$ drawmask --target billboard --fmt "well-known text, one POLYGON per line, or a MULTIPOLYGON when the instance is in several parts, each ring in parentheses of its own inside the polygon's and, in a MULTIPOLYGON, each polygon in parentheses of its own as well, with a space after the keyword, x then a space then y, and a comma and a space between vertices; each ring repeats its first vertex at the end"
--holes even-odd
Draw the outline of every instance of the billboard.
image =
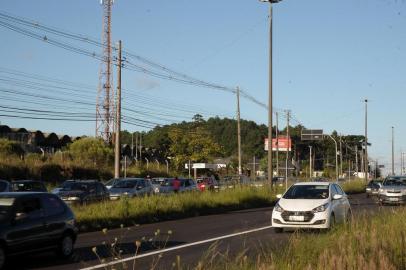
MULTIPOLYGON (((292 149, 292 143, 291 138, 289 138, 285 136, 279 136, 277 141, 276 137, 272 139, 272 149, 273 151, 277 151, 277 150, 282 152, 291 151, 292 149)), ((265 138, 265 151, 268 151, 268 138, 265 138)))

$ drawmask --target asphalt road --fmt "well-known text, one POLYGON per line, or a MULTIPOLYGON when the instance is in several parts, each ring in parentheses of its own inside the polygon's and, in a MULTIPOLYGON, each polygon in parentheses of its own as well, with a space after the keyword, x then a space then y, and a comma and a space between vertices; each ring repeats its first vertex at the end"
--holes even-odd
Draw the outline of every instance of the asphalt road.
MULTIPOLYGON (((267 247, 276 248, 284 244, 288 239, 291 233, 275 234, 271 228, 267 228, 270 224, 272 208, 269 207, 230 212, 225 214, 204 216, 144 225, 108 231, 107 233, 99 232, 80 234, 76 244, 75 254, 70 261, 59 260, 51 253, 13 258, 8 264, 6 269, 45 269, 49 270, 78 269, 84 268, 99 264, 105 257, 107 262, 112 260, 111 253, 116 246, 116 253, 112 257, 121 258, 131 257, 137 254, 145 256, 138 259, 126 262, 131 270, 135 262, 135 269, 170 269, 177 260, 178 255, 182 265, 195 266, 203 256, 207 256, 206 262, 221 256, 225 253, 237 254, 244 250, 251 254, 257 254, 267 247), (258 231, 232 236, 231 234, 257 229, 264 228, 258 231), (192 245, 185 247, 162 253, 166 249, 176 248, 183 245, 192 245), (215 241, 209 241, 211 239, 225 236, 225 238, 215 241), (144 255, 155 251, 159 254, 149 256, 144 255), (196 242, 210 239, 208 242, 195 244, 196 242), (142 243, 137 251, 137 241, 142 243), (97 255, 91 250, 96 247, 97 255)), ((367 199, 364 194, 349 196, 355 218, 362 212, 373 213, 379 206, 371 199, 367 199)))

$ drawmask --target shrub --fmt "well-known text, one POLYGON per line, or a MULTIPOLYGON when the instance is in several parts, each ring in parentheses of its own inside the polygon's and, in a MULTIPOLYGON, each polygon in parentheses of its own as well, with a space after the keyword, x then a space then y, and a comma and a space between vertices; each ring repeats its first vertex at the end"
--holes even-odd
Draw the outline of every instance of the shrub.
POLYGON ((69 152, 72 157, 76 160, 88 165, 93 165, 97 167, 107 164, 112 161, 113 157, 113 150, 107 145, 106 145, 102 139, 93 138, 87 137, 89 138, 84 138, 76 141, 69 145, 69 152))

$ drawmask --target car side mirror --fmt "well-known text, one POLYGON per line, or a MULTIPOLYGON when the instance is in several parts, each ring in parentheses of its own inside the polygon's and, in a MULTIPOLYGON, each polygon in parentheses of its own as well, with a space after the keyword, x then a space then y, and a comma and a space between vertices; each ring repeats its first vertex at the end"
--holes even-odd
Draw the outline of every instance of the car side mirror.
POLYGON ((339 194, 335 194, 333 197, 333 200, 339 200, 343 198, 343 195, 339 194))
POLYGON ((15 217, 15 221, 18 221, 23 220, 29 217, 28 216, 27 214, 22 212, 17 212, 19 213, 16 213, 15 217))
POLYGON ((282 194, 277 194, 276 197, 277 199, 281 199, 282 198, 282 194))

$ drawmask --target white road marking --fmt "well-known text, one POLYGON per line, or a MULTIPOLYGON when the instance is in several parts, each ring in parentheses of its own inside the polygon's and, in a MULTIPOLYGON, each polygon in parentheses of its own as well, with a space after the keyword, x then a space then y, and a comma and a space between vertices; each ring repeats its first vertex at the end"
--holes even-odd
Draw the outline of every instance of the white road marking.
POLYGON ((141 254, 115 261, 101 264, 85 268, 79 269, 82 270, 91 270, 108 267, 116 264, 134 260, 141 258, 155 255, 164 253, 175 250, 207 243, 216 241, 237 236, 251 233, 269 229, 273 227, 271 226, 264 226, 266 227, 262 227, 250 230, 245 231, 217 237, 199 241, 182 245, 176 246, 169 248, 158 250, 143 254, 141 254))

